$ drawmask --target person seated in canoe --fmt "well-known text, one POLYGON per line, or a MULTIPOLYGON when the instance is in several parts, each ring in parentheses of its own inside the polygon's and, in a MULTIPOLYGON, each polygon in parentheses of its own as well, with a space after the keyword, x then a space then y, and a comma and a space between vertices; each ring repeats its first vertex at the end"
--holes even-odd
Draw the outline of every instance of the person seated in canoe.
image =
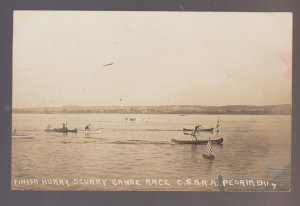
POLYGON ((85 127, 85 131, 89 131, 90 129, 90 124, 85 127))
POLYGON ((68 130, 67 126, 67 122, 65 123, 63 123, 63 129, 64 129, 68 130))

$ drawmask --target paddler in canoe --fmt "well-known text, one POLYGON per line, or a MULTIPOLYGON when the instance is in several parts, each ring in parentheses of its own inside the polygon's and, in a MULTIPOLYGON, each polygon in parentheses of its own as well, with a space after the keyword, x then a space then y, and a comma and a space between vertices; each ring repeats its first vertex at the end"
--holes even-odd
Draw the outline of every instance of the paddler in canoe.
POLYGON ((67 126, 67 122, 65 123, 63 123, 63 129, 64 129, 68 130, 67 126))
POLYGON ((193 131, 192 130, 191 136, 195 138, 196 142, 198 140, 196 136, 196 133, 200 126, 198 125, 196 126, 195 127, 193 131))
POLYGON ((90 129, 90 125, 89 123, 86 127, 85 125, 85 131, 89 131, 90 129))

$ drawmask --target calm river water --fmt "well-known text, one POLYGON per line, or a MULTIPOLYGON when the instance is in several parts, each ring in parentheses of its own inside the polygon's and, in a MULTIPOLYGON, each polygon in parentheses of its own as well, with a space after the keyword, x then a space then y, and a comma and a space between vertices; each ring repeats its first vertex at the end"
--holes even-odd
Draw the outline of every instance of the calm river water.
POLYGON ((214 115, 156 115, 101 114, 13 114, 13 130, 16 129, 12 136, 12 189, 55 190, 138 190, 217 191, 222 190, 221 184, 225 191, 288 191, 290 187, 291 153, 291 116, 279 115, 227 115, 221 116, 220 134, 203 133, 198 137, 205 139, 209 136, 213 138, 224 137, 224 145, 213 145, 214 160, 208 160, 201 157, 206 145, 185 145, 171 144, 171 138, 188 140, 192 137, 183 134, 182 128, 192 128, 198 124, 208 127, 215 127, 218 116, 214 115), (83 132, 63 134, 59 133, 48 133, 43 130, 50 124, 57 128, 62 127, 62 122, 67 122, 69 129, 83 130, 86 125, 91 124, 91 129, 102 130, 87 133, 83 132), (125 117, 136 117, 136 121, 125 121, 125 117), (222 179, 217 178, 221 175, 222 179))

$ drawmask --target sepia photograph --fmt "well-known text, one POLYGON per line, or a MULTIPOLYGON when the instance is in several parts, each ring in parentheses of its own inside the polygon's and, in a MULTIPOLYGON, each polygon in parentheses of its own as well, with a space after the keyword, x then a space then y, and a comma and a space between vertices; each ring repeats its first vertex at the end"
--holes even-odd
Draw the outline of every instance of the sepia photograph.
POLYGON ((12 119, 11 190, 91 191, 204 191, 208 192, 273 191, 289 192, 291 188, 292 65, 292 48, 293 16, 291 12, 172 12, 150 11, 45 11, 15 10, 13 16, 12 119))

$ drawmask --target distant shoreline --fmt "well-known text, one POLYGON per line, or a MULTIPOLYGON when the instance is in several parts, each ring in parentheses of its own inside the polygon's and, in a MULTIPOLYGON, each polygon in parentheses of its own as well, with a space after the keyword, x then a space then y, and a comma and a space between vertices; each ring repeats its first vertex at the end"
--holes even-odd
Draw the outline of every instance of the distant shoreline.
POLYGON ((12 112, 16 114, 92 114, 90 113, 97 114, 175 114, 182 115, 201 114, 224 115, 291 115, 291 104, 283 104, 279 105, 267 105, 261 106, 239 105, 215 106, 208 106, 186 105, 155 106, 91 106, 87 107, 83 106, 73 106, 51 107, 25 108, 13 108, 12 112))

